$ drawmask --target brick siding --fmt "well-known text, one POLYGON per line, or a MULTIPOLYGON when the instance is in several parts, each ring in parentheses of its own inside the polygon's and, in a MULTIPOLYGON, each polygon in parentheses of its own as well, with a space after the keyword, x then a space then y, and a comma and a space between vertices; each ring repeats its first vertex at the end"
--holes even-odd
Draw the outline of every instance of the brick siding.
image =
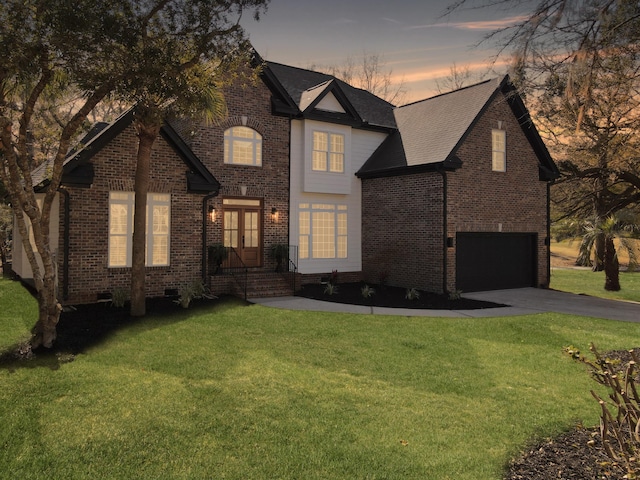
MULTIPOLYGON (((207 125, 182 121, 177 125, 194 152, 222 185, 220 195, 208 203, 221 212, 223 196, 240 196, 240 185, 248 186, 247 197, 260 199, 263 203, 264 249, 273 243, 288 243, 289 119, 271 116, 270 107, 270 91, 260 82, 256 85, 232 88, 225 92, 229 114, 226 120, 217 125, 207 125), (223 135, 226 127, 242 123, 242 116, 248 117, 247 125, 257 130, 263 137, 263 167, 252 167, 225 165, 223 159, 223 135), (278 222, 271 221, 271 207, 278 208, 278 222)), ((94 184, 88 189, 68 188, 70 205, 69 258, 59 257, 59 272, 63 271, 63 262, 68 261, 68 297, 62 300, 67 304, 95 302, 101 293, 130 288, 130 268, 107 268, 109 191, 132 191, 138 139, 132 124, 92 158, 95 171, 94 184)), ((150 192, 171 193, 170 267, 147 267, 146 294, 150 297, 163 295, 166 289, 177 289, 182 285, 201 278, 202 258, 202 216, 204 195, 188 193, 185 173, 188 168, 178 155, 160 136, 153 147, 150 192)), ((207 224, 207 244, 222 242, 222 222, 219 216, 215 223, 207 224)), ((265 254, 265 268, 275 268, 275 262, 265 254)), ((63 253, 63 235, 61 234, 59 251, 63 253)), ((65 218, 61 212, 61 225, 65 218)))
POLYGON ((443 212, 442 199, 442 176, 437 173, 417 174, 364 180, 362 192, 363 268, 363 278, 369 282, 377 282, 381 273, 386 273, 389 285, 433 291, 439 291, 442 287, 442 216, 443 212))
MULTIPOLYGON (((536 233, 538 241, 538 285, 548 286, 548 246, 544 243, 547 236, 547 183, 538 180, 538 161, 504 97, 499 94, 474 126, 456 153, 463 163, 462 169, 447 173, 447 236, 455 238, 457 232, 505 232, 536 233), (493 172, 491 130, 498 127, 499 120, 506 131, 507 163, 506 172, 493 172)), ((447 285, 443 287, 443 258, 444 246, 442 200, 442 176, 438 173, 427 173, 363 180, 363 270, 366 278, 376 278, 378 271, 389 272, 389 284, 410 288, 419 288, 440 293, 455 290, 456 261, 455 248, 447 248, 447 285)))

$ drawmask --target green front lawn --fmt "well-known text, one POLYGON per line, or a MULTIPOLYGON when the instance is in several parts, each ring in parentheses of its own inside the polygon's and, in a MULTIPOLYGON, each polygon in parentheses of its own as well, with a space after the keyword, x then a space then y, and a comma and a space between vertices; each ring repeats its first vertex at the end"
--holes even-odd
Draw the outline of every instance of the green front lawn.
POLYGON ((570 269, 552 268, 551 277, 550 288, 557 290, 606 298, 640 302, 640 272, 620 272, 620 278, 621 290, 617 292, 609 292, 604 289, 605 280, 605 276, 604 272, 593 272, 588 269, 570 269))
MULTIPOLYGON (((285 311, 227 301, 206 312, 188 310, 171 317, 150 317, 111 336, 109 340, 68 362, 49 367, 0 369, 0 471, 5 478, 272 479, 500 479, 505 463, 534 438, 554 435, 580 421, 595 426, 599 409, 588 390, 597 386, 581 366, 561 354, 562 347, 571 344, 585 349, 592 340, 603 350, 640 346, 640 325, 555 314, 482 319, 418 318, 285 311)), ((23 337, 36 313, 32 299, 12 283, 0 279, 1 304, 11 296, 13 314, 0 314, 1 345, 23 337)))

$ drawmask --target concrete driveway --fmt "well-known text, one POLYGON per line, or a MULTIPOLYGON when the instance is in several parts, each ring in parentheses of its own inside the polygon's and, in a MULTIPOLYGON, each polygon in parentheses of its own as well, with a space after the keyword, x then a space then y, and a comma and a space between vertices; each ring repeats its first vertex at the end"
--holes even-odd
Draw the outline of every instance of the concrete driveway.
POLYGON ((326 302, 300 297, 250 298, 250 302, 281 309, 315 311, 412 316, 453 317, 487 317, 520 315, 547 312, 554 312, 632 322, 640 322, 640 304, 636 303, 610 300, 550 290, 531 288, 523 288, 462 294, 464 297, 508 305, 504 307, 470 310, 434 310, 400 309, 381 307, 373 307, 326 302))
POLYGON ((504 304, 520 310, 524 313, 554 312, 632 322, 640 322, 640 303, 612 300, 545 289, 528 288, 514 289, 470 293, 462 295, 468 298, 504 304))

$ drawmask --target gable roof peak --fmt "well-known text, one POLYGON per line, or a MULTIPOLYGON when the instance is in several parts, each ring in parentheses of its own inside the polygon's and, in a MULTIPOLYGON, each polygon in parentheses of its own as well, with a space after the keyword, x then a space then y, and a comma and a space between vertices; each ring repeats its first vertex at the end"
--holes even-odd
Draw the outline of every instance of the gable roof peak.
POLYGON ((290 101, 287 108, 283 107, 275 112, 302 118, 316 117, 322 121, 345 123, 358 127, 392 129, 396 127, 393 112, 393 105, 365 90, 354 87, 343 81, 329 74, 274 62, 266 61, 265 68, 285 91, 290 101), (325 114, 308 107, 314 106, 329 92, 333 93, 346 112, 342 117, 334 112, 328 118, 325 114))

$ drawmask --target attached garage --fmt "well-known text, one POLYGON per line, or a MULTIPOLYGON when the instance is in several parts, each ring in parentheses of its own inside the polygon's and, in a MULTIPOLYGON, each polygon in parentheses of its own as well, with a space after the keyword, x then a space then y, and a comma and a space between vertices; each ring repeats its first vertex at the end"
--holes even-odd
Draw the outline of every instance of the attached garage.
POLYGON ((464 292, 530 287, 537 285, 537 233, 465 233, 461 232, 456 235, 456 288, 464 292))

